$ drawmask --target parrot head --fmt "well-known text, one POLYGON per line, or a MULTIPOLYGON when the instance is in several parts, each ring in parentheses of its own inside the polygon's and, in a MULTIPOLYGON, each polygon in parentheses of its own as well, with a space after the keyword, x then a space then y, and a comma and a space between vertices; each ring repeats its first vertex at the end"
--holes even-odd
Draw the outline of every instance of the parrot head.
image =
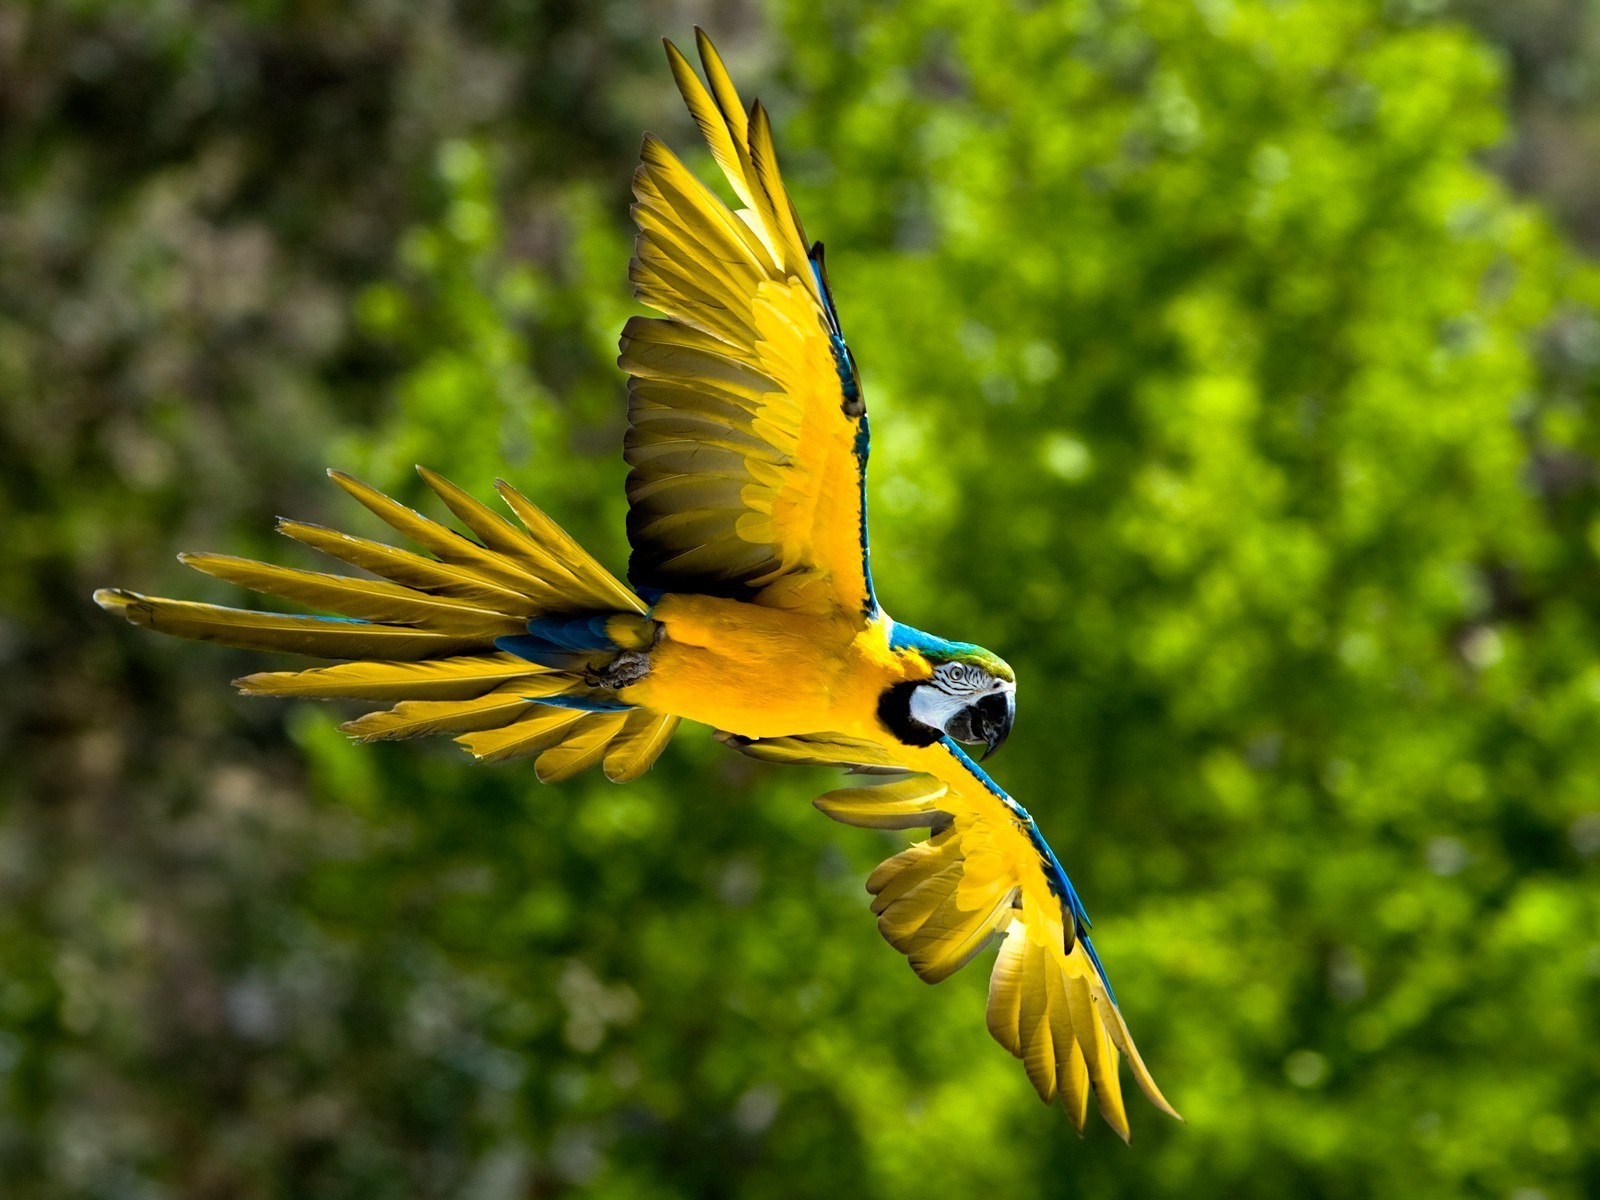
POLYGON ((903 654, 919 657, 927 665, 927 677, 898 683, 886 691, 879 702, 880 719, 894 733, 909 744, 929 744, 946 735, 960 742, 984 746, 984 759, 1000 747, 1007 738, 1015 717, 1015 675, 1009 665, 992 652, 970 643, 948 642, 897 624, 890 646, 903 654))

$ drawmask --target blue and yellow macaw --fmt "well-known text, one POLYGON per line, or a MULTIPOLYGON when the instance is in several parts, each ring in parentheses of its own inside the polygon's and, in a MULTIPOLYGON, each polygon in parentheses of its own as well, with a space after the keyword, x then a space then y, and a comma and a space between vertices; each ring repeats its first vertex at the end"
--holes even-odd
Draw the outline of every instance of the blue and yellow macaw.
POLYGON ((339 472, 335 483, 427 553, 419 554, 317 526, 284 520, 281 532, 379 579, 310 572, 211 553, 182 556, 197 571, 340 617, 270 614, 103 589, 96 601, 134 623, 179 636, 345 661, 329 667, 253 674, 236 682, 248 694, 394 702, 344 726, 363 741, 448 733, 480 760, 532 757, 538 779, 555 783, 598 763, 612 781, 633 780, 653 763, 682 719, 707 724, 729 745, 766 760, 833 764, 886 778, 824 795, 815 803, 831 818, 872 829, 928 828, 931 836, 884 862, 867 881, 880 931, 924 980, 938 983, 1000 937, 987 1010, 990 1032, 1019 1059, 1045 1102, 1058 1099, 1081 1132, 1091 1088, 1108 1123, 1128 1137, 1118 1071, 1119 1051, 1151 1102, 1175 1117, 1137 1053, 1088 935, 1089 920, 1062 867, 1028 815, 957 744, 998 748, 1013 724, 1015 679, 1009 666, 989 651, 893 622, 876 600, 868 563, 864 482, 870 436, 862 385, 829 286, 820 243, 809 245, 779 174, 768 115, 758 102, 746 111, 712 43, 696 30, 709 88, 670 41, 666 51, 680 91, 740 205, 730 210, 657 139, 647 135, 634 181, 638 238, 630 273, 637 298, 664 315, 627 322, 619 361, 629 378, 628 584, 620 582, 507 482, 495 483, 516 525, 431 471, 421 476, 472 535, 458 534, 339 472))

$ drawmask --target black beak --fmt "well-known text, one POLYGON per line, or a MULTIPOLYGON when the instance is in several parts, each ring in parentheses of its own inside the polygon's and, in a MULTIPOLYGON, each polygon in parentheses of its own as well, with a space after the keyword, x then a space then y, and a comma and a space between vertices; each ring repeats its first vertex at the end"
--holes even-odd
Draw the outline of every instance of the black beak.
POLYGON ((1011 730, 1015 713, 1014 693, 1008 691, 987 696, 962 710, 948 723, 947 732, 958 741, 969 743, 984 743, 985 750, 981 758, 986 759, 1004 743, 1011 730))
POLYGON ((1015 697, 1012 691, 1007 691, 983 698, 977 703, 976 710, 975 728, 985 742, 984 760, 988 758, 1005 742, 1013 725, 1015 713, 1015 697))

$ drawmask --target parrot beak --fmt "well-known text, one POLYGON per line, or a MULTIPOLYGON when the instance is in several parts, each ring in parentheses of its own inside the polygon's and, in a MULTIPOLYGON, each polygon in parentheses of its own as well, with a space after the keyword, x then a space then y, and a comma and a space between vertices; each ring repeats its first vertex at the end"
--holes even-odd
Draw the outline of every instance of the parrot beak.
POLYGON ((1015 701, 1014 692, 1008 690, 1002 693, 988 696, 979 701, 975 707, 972 724, 974 731, 985 744, 985 751, 981 758, 987 759, 1005 742, 1011 730, 1015 715, 1015 701))
POLYGON ((985 748, 980 758, 985 760, 1004 743, 1011 729, 1015 713, 1014 691, 1008 690, 987 695, 957 712, 945 725, 944 732, 957 741, 968 744, 983 744, 985 748))
POLYGON ((996 696, 985 696, 978 703, 978 730, 984 737, 984 759, 1005 745, 1005 739, 1011 737, 1011 724, 1016 718, 1016 692, 1004 691, 996 696))

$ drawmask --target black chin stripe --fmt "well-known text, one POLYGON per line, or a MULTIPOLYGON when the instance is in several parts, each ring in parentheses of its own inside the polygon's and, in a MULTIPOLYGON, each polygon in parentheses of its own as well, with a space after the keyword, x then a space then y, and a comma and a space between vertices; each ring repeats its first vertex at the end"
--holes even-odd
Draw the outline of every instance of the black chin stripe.
POLYGON ((934 729, 912 718, 910 711, 911 695, 919 684, 915 681, 904 681, 891 687, 881 694, 876 713, 880 721, 889 732, 904 744, 920 747, 930 746, 942 739, 942 731, 934 729))

